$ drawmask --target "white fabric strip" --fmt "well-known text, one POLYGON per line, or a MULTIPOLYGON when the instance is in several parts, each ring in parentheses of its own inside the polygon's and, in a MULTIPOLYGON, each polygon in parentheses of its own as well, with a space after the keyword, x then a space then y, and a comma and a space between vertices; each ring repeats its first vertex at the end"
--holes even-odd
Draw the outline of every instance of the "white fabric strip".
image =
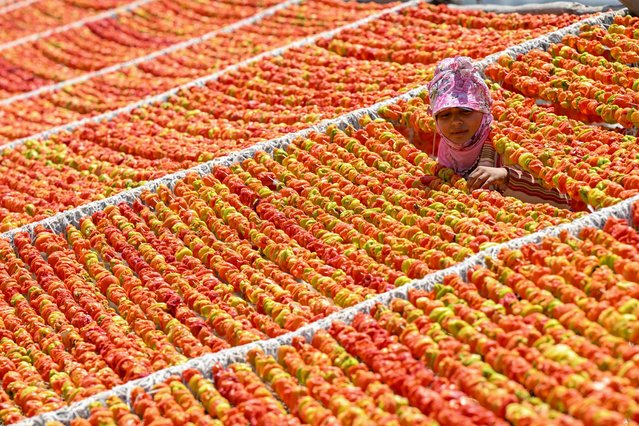
POLYGON ((109 120, 116 116, 150 104, 163 102, 181 90, 196 86, 203 86, 206 82, 216 80, 221 76, 268 57, 278 56, 290 49, 311 44, 322 38, 329 38, 344 30, 364 25, 385 15, 395 13, 405 8, 411 7, 423 2, 425 0, 412 0, 393 7, 340 27, 298 40, 285 46, 262 53, 225 68, 212 74, 192 81, 176 87, 160 94, 148 97, 122 108, 53 128, 46 131, 16 140, 7 144, 1 145, 1 149, 9 149, 22 144, 27 140, 40 139, 45 139, 60 132, 71 131, 87 123, 109 120))
POLYGON ((7 5, 1 8, 0 9, 0 14, 4 14, 9 12, 20 8, 25 7, 38 1, 40 0, 23 0, 25 1, 21 1, 11 4, 7 5))
POLYGON ((108 18, 114 17, 124 12, 130 11, 145 4, 152 2, 157 0, 136 0, 134 2, 108 10, 92 16, 61 26, 27 36, 6 43, 0 44, 0 51, 1 51, 43 38, 55 34, 71 29, 80 27, 88 23, 108 18))
POLYGON ((288 7, 302 2, 304 0, 289 0, 264 10, 254 15, 198 37, 193 38, 170 46, 147 55, 120 63, 92 72, 86 73, 78 77, 74 78, 54 84, 40 87, 31 91, 0 100, 0 106, 5 106, 17 101, 31 98, 41 94, 58 90, 62 88, 84 82, 93 78, 97 77, 145 62, 150 61, 158 57, 167 55, 171 53, 205 41, 215 37, 220 34, 233 32, 245 26, 251 25, 288 7))

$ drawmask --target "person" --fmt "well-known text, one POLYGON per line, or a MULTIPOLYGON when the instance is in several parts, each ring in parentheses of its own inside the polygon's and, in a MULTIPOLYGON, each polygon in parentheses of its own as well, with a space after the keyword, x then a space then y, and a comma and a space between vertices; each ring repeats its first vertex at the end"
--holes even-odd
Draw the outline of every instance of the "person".
POLYGON ((490 140, 491 125, 493 118, 491 111, 492 98, 488 87, 468 57, 455 57, 442 60, 436 67, 434 77, 428 85, 431 110, 436 122, 436 134, 439 138, 439 145, 437 149, 437 159, 440 164, 450 168, 466 179, 470 190, 484 188, 496 190, 507 196, 513 196, 529 203, 547 203, 557 207, 569 209, 574 207, 568 196, 554 189, 546 189, 538 183, 534 176, 515 165, 504 165, 502 159, 496 152, 490 140))

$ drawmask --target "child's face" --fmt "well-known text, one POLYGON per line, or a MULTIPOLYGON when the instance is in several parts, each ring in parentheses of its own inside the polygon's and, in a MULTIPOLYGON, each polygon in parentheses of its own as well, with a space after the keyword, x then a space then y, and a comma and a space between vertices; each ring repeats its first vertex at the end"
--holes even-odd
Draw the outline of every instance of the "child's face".
POLYGON ((441 111, 437 114, 436 119, 440 129, 445 137, 454 143, 461 146, 467 143, 475 135, 481 124, 483 117, 482 112, 465 108, 453 107, 441 111))

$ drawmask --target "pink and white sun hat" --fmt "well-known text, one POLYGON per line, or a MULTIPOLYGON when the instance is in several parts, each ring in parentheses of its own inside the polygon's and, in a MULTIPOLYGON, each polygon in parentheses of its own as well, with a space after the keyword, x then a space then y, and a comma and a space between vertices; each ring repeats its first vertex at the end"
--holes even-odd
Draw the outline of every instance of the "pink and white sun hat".
POLYGON ((493 119, 491 112, 492 98, 488 87, 474 67, 470 58, 466 57, 455 57, 445 59, 437 65, 433 80, 428 84, 429 95, 433 116, 446 109, 455 107, 466 108, 484 113, 479 128, 466 144, 460 146, 445 137, 437 120, 436 128, 441 140, 437 153, 438 162, 444 166, 452 168, 458 174, 465 176, 474 169, 478 161, 484 143, 488 140, 493 119))
POLYGON ((429 95, 433 116, 445 109, 456 107, 467 108, 489 114, 491 113, 492 100, 489 89, 479 73, 474 67, 469 57, 458 56, 442 60, 436 67, 434 77, 428 85, 429 95))

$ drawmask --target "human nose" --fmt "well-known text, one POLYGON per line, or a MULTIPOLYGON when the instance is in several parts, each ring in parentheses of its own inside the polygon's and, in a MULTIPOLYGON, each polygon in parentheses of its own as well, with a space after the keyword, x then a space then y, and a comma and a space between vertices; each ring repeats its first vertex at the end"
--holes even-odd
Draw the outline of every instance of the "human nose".
POLYGON ((463 117, 462 116, 458 114, 454 114, 451 118, 451 123, 455 125, 463 125, 464 123, 463 117))

